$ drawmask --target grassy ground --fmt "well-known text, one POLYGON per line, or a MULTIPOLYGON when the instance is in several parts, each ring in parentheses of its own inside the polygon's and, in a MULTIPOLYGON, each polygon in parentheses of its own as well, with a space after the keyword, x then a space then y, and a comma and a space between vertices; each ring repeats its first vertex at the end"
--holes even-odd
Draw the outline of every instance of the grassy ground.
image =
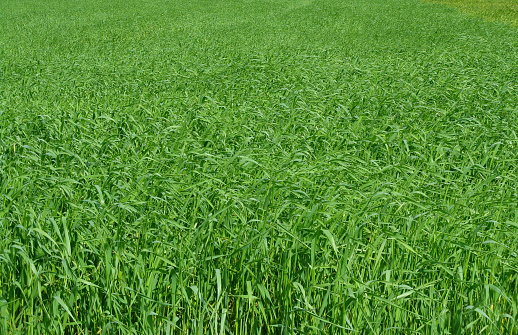
POLYGON ((177 0, 74 0, 0 0, 0 301, 0 333, 25 334, 158 334, 517 334, 518 296, 518 123, 518 29, 469 17, 446 7, 414 0, 267 0, 177 0))
POLYGON ((503 21, 518 25, 518 0, 430 0, 433 2, 448 5, 460 9, 465 12, 480 16, 493 21, 503 21))

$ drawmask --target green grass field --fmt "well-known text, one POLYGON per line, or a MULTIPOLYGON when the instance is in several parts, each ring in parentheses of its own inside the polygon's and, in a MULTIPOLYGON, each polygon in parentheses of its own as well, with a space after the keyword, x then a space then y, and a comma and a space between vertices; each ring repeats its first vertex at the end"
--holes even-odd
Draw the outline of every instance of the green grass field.
POLYGON ((0 0, 0 334, 518 334, 518 29, 504 23, 485 21, 442 5, 412 0, 0 0))
POLYGON ((436 3, 445 4, 455 8, 458 8, 465 12, 485 18, 494 21, 504 21, 518 26, 518 0, 428 0, 436 3))

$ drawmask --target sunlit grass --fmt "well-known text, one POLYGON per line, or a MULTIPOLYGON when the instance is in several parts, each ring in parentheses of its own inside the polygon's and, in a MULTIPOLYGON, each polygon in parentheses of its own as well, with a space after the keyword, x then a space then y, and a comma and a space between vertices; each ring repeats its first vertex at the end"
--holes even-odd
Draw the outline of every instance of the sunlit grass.
POLYGON ((487 22, 438 5, 415 0, 281 0, 257 1, 235 0, 87 0, 0 0, 0 325, 1 334, 517 334, 518 296, 518 31, 509 25, 487 22))
POLYGON ((483 17, 489 20, 498 21, 503 21, 518 25, 518 0, 429 0, 433 2, 444 4, 460 9, 464 12, 483 17))

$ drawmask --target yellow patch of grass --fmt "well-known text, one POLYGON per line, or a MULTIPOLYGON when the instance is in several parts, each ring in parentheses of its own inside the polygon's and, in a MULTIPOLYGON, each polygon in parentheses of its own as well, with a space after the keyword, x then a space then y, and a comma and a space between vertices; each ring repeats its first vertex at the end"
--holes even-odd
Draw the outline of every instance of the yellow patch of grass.
POLYGON ((472 14, 483 17, 489 20, 496 21, 506 21, 518 26, 518 0, 429 0, 432 2, 444 4, 458 8, 463 11, 472 14))

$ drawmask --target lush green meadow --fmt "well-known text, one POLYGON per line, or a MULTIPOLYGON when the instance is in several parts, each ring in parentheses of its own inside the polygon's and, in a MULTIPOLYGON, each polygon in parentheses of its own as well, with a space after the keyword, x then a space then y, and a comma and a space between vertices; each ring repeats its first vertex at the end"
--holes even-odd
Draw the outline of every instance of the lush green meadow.
POLYGON ((518 29, 504 23, 488 22, 441 5, 413 0, 0 0, 0 334, 518 334, 518 29))
POLYGON ((465 12, 491 20, 505 21, 518 26, 518 0, 427 0, 447 5, 461 10, 465 12))

